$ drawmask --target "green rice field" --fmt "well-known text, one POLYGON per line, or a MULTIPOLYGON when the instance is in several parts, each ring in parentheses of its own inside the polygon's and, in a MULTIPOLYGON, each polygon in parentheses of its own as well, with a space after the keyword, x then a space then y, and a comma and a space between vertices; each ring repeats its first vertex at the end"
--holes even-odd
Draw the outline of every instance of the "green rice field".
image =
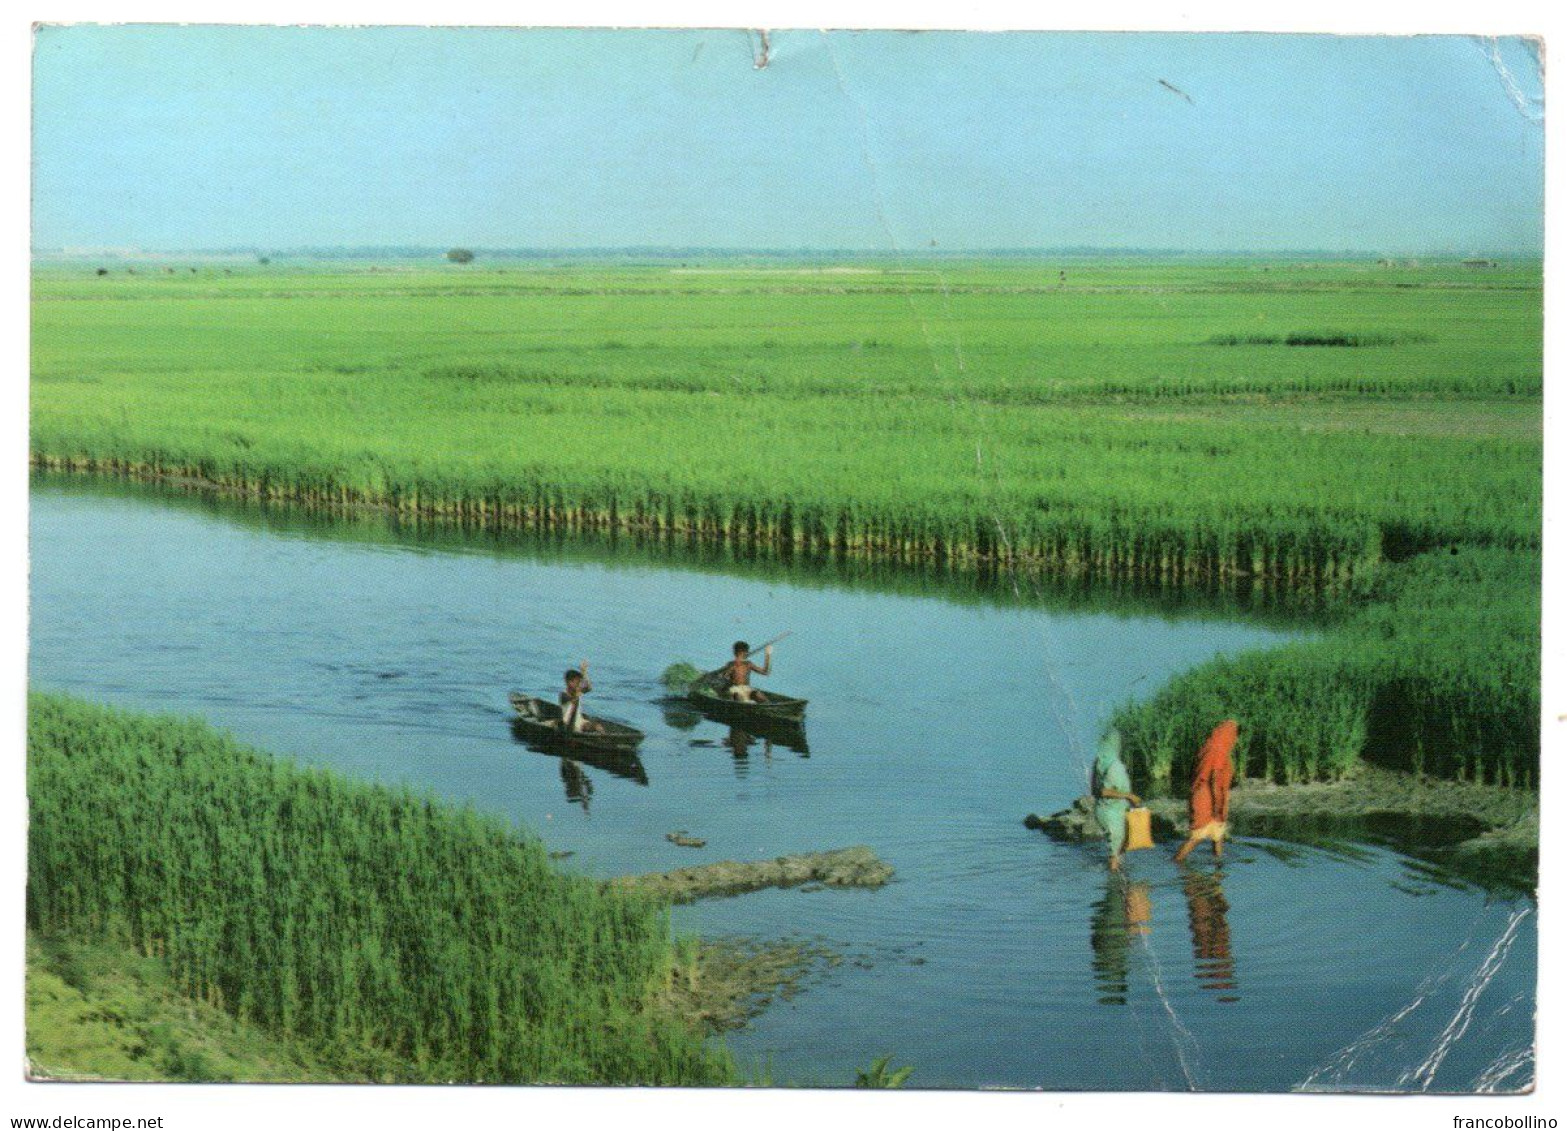
POLYGON ((1180 775, 1202 719, 1246 691, 1249 769, 1284 781, 1336 776, 1379 744, 1412 768, 1514 784, 1533 782, 1537 743, 1542 432, 1542 277, 1539 263, 1212 260, 700 259, 577 263, 483 258, 477 264, 161 262, 43 265, 35 271, 31 453, 39 465, 191 478, 260 495, 320 505, 378 504, 421 519, 496 527, 635 531, 646 537, 808 555, 1042 572, 1175 588, 1267 587, 1287 598, 1329 603, 1337 626, 1320 642, 1201 668, 1123 718, 1135 756, 1156 781, 1180 775))
POLYGON ((946 264, 818 267, 786 264, 272 271, 199 268, 40 272, 35 289, 33 451, 59 461, 148 468, 317 501, 367 500, 498 524, 627 525, 846 552, 1042 560, 1062 569, 1174 579, 1251 574, 1297 581, 1338 581, 1386 553, 1449 543, 1537 547, 1540 494, 1541 301, 1539 267, 1387 269, 1363 264, 946 264), (1359 344, 1291 346, 1290 337, 1359 344))

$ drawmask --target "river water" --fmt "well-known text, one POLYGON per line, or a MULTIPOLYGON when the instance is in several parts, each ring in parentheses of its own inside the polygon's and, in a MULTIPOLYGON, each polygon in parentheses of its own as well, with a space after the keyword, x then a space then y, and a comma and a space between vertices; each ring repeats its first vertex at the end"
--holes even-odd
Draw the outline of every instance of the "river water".
POLYGON ((841 1085, 880 1054, 916 1068, 910 1086, 1248 1090, 1515 1090, 1534 1080, 1535 913, 1528 900, 1486 893, 1383 847, 1241 839, 1219 867, 1201 850, 1192 869, 1177 870, 1166 847, 1131 855, 1125 882, 1108 878, 1100 851, 1054 843, 1022 827, 1023 815, 1062 807, 1082 791, 1095 738, 1115 706, 1216 654, 1280 641, 1310 629, 1218 609, 1060 595, 889 586, 816 572, 723 568, 602 547, 399 533, 382 517, 330 524, 288 511, 45 476, 32 494, 31 684, 126 706, 200 715, 257 745, 364 779, 411 784, 503 816, 539 834, 567 867, 602 876, 867 843, 897 870, 883 890, 779 890, 676 909, 676 929, 704 934, 803 939, 841 955, 726 1041, 743 1065, 781 1083, 841 1085), (811 699, 806 742, 755 740, 661 702, 660 672, 675 659, 717 667, 733 639, 787 631, 766 686, 811 699), (591 708, 648 732, 637 768, 570 762, 526 748, 511 733, 506 694, 513 687, 553 696, 565 667, 592 661, 591 708), (666 841, 677 829, 708 841, 701 850, 666 841))

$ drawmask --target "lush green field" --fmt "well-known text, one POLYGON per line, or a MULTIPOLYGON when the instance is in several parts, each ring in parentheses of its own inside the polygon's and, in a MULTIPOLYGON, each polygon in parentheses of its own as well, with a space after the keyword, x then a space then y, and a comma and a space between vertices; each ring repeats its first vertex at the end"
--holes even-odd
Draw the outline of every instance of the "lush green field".
POLYGON ((1286 594, 1328 594, 1349 620, 1318 644, 1223 662, 1190 674, 1123 720, 1144 770, 1157 781, 1178 777, 1213 714, 1242 716, 1249 766, 1282 780, 1338 775, 1354 756, 1382 751, 1442 774, 1531 783, 1538 739, 1542 324, 1540 265, 1141 261, 773 261, 702 263, 231 267, 39 268, 35 283, 32 445, 36 463, 190 476, 267 495, 325 504, 371 502, 439 520, 571 530, 608 527, 792 552, 955 566, 1028 564, 1063 575, 1179 587, 1264 584, 1286 594))
POLYGON ((677 961, 665 907, 650 897, 557 873, 540 844, 501 823, 400 791, 354 783, 259 754, 196 722, 124 714, 65 697, 35 694, 29 698, 28 783, 30 805, 27 925, 42 937, 129 948, 164 961, 177 990, 309 1054, 317 1066, 343 1075, 409 1081, 704 1084, 732 1081, 732 1064, 691 1026, 660 1005, 677 961))
POLYGON ((1299 583, 1338 580, 1383 556, 1451 542, 1536 547, 1540 504, 1541 299, 1538 266, 1387 268, 1366 264, 943 264, 815 267, 783 265, 451 268, 174 274, 40 270, 34 302, 33 452, 57 460, 159 469, 316 501, 369 500, 499 524, 618 524, 894 555, 1025 557, 1088 574, 1134 574, 1175 582, 1255 573, 1299 583), (1387 341, 1392 344, 1289 345, 1306 340, 1387 341))

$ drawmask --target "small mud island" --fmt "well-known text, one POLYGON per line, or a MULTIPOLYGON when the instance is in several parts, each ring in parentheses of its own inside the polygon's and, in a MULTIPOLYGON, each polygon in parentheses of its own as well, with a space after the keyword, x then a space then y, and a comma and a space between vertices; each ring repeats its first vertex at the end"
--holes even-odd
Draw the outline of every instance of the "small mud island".
POLYGON ((715 896, 730 896, 776 887, 781 888, 802 886, 879 888, 891 880, 894 870, 865 845, 822 852, 784 856, 752 862, 723 861, 666 872, 627 876, 609 882, 611 887, 629 888, 653 894, 677 904, 715 896))

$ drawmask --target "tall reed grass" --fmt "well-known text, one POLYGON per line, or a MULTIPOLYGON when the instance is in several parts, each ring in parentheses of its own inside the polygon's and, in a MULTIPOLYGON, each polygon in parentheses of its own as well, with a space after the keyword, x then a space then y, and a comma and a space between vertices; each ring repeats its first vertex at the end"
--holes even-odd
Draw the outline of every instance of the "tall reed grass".
POLYGON ((1123 707, 1114 717, 1141 778, 1164 788, 1184 783, 1203 739, 1220 719, 1234 716, 1240 724, 1236 766, 1244 774, 1287 783, 1340 778, 1352 774, 1362 759, 1434 776, 1522 787, 1538 785, 1540 729, 1540 558, 1497 550, 1470 549, 1423 555, 1401 564, 1385 566, 1361 594, 1360 610, 1320 638, 1265 651, 1222 657, 1176 678, 1150 699, 1123 707))
POLYGON ((502 823, 404 791, 354 783, 262 755, 197 722, 128 714, 57 695, 29 695, 28 746, 29 831, 27 921, 39 933, 124 944, 163 959, 186 993, 315 1050, 325 1061, 403 1081, 709 1084, 733 1080, 732 1064, 687 1024, 654 1006, 674 963, 667 909, 650 898, 558 873, 540 844, 502 823))

